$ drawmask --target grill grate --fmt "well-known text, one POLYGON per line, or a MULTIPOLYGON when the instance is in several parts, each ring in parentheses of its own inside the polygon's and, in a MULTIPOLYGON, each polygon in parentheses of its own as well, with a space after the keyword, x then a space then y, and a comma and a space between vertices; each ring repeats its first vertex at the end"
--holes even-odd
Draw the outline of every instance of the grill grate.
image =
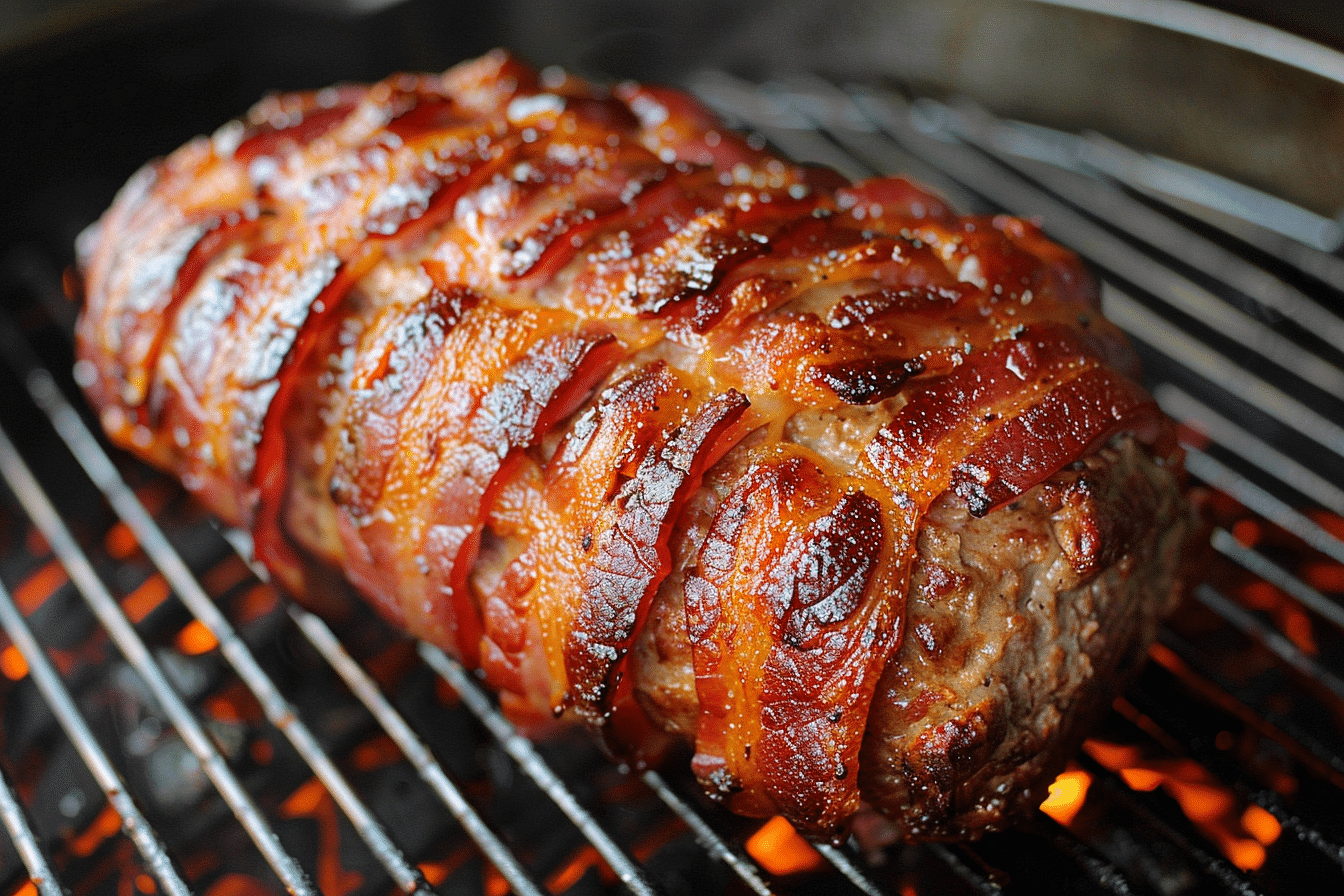
POLYGON ((0 326, 0 350, 29 400, 0 414, 0 472, 18 503, 0 530, 5 554, 21 554, 29 523, 42 535, 31 563, 0 565, 0 625, 23 666, 0 682, 6 702, 31 679, 140 858, 134 872, 108 874, 102 885, 39 800, 27 764, 0 781, 0 814, 26 874, 0 883, 20 892, 115 891, 120 880, 173 892, 228 893, 226 866, 185 854, 126 757, 88 720, 87 679, 59 636, 43 647, 34 636, 40 601, 16 598, 34 570, 73 583, 99 624, 148 689, 153 704, 227 807, 221 824, 239 828, 268 873, 264 887, 315 893, 343 879, 357 892, 697 892, 821 892, 1282 893, 1344 879, 1344 821, 1335 808, 1344 780, 1344 494, 1334 483, 1344 481, 1344 263, 1328 252, 1340 239, 1328 220, 1091 135, 1064 134, 992 117, 981 109, 807 78, 759 86, 713 72, 694 79, 693 89, 737 125, 757 132, 796 158, 827 163, 854 178, 882 171, 910 171, 967 209, 1034 216, 1103 272, 1105 312, 1137 340, 1160 404, 1182 424, 1191 476, 1211 489, 1210 575, 1153 650, 1152 661, 1068 773, 1090 782, 1086 800, 1062 823, 1040 815, 1020 829, 967 845, 820 848, 800 873, 773 873, 753 859, 763 827, 708 809, 681 772, 614 776, 591 749, 564 738, 534 743, 512 728, 468 673, 432 646, 398 653, 391 633, 368 636, 369 620, 332 624, 287 605, 258 641, 237 597, 260 584, 242 574, 221 586, 215 574, 231 547, 246 560, 247 538, 205 527, 163 481, 106 452, 68 397, 70 308, 59 299, 58 276, 41 254, 10 252, 0 269, 23 317, 0 326), (337 807, 368 861, 354 883, 305 849, 289 823, 294 788, 253 796, 254 771, 203 710, 211 693, 242 688, 265 720, 258 742, 287 744, 297 768, 337 807), (354 727, 390 743, 397 763, 422 784, 432 836, 415 840, 350 759, 361 740, 332 735, 328 709, 294 695, 284 668, 298 638, 318 657, 325 676, 349 689, 329 698, 354 727), (176 638, 196 625, 229 668, 204 695, 187 686, 146 617, 131 610, 133 593, 151 583, 165 596, 176 638), (526 799, 546 799, 560 839, 533 844, 526 799), (441 681, 447 703, 413 704, 396 683, 408 676, 441 681), (122 526, 153 568, 141 570, 105 543, 122 526), (81 471, 105 506, 81 515, 81 471), (524 797, 501 796, 500 783, 524 779, 524 797), (688 879, 685 868, 705 863, 715 869, 688 879), (472 731, 445 739, 449 723, 472 731), (480 874, 452 876, 474 861, 480 874))

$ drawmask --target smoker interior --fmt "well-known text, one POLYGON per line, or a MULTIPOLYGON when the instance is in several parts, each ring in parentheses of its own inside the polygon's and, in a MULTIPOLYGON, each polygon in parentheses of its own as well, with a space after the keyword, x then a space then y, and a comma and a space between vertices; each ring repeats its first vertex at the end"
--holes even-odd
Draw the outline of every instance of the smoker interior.
POLYGON ((675 893, 1332 893, 1344 882, 1344 490, 1344 261, 1340 260, 1338 112, 1344 87, 1275 62, 1145 26, 1031 3, 833 4, 828 18, 797 4, 642 3, 639 16, 612 4, 500 4, 469 12, 415 0, 393 6, 135 2, 9 49, 0 64, 6 122, 0 193, 0 733, 0 893, 675 893), (410 643, 369 617, 326 624, 279 596, 248 567, 246 541, 219 529, 174 484, 104 446, 70 376, 73 309, 61 289, 74 238, 139 163, 238 113, 264 91, 378 77, 395 69, 436 70, 502 42, 539 64, 562 62, 590 75, 680 81, 730 120, 798 158, 830 164, 850 176, 909 171, 969 211, 1034 215, 1103 277, 1106 313, 1134 336, 1158 400, 1181 424, 1193 483, 1205 490, 1211 526, 1204 582, 1166 627, 1145 668, 1061 777, 1052 805, 1015 829, 969 845, 811 848, 779 824, 730 817, 704 801, 679 761, 655 773, 617 769, 583 733, 520 738, 470 677, 435 650, 410 643), (1153 104, 1186 74, 1181 66, 1218 66, 1171 109, 1153 104), (1052 47, 1049 67, 1028 48, 1052 47))

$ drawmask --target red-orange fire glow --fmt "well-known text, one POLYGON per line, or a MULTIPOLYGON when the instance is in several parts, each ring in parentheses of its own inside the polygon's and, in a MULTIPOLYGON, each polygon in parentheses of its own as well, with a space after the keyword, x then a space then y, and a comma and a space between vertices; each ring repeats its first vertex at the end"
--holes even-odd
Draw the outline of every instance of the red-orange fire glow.
POLYGON ((822 866, 824 860, 814 847, 796 831, 788 821, 779 815, 765 822, 746 842, 746 850, 765 870, 774 875, 780 876, 814 870, 822 866))
POLYGON ((417 865, 418 869, 430 885, 436 887, 461 866, 475 853, 469 848, 464 846, 454 850, 444 858, 424 861, 417 865))
POLYGON ((486 865, 484 872, 484 889, 486 896, 506 896, 512 889, 510 884, 500 873, 497 869, 490 865, 486 865))
POLYGON ((1153 790, 1161 787, 1177 802, 1190 821, 1238 867, 1248 872, 1259 868, 1266 860, 1266 847, 1278 840, 1282 828, 1274 816, 1259 806, 1249 804, 1197 762, 1184 757, 1146 757, 1138 747, 1088 740, 1083 749, 1100 764, 1118 773, 1129 786, 1137 790, 1153 790))
POLYGON ((356 746, 351 757, 356 768, 366 771, 370 771, 388 766, 401 760, 403 755, 400 749, 392 739, 385 735, 378 735, 356 746))

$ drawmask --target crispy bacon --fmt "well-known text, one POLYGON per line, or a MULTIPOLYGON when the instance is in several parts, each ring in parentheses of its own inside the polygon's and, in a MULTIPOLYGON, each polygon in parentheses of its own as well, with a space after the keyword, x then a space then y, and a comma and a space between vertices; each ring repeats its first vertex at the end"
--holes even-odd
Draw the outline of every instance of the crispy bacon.
POLYGON ((79 246, 87 297, 79 329, 80 375, 112 438, 176 473, 227 522, 252 528, 260 559, 299 594, 338 574, 393 622, 480 668, 518 716, 572 715, 608 732, 607 743, 639 756, 650 726, 631 697, 630 654, 663 590, 682 589, 697 693, 695 770, 713 795, 747 814, 780 812, 809 834, 833 835, 861 805, 859 753, 878 680, 899 644, 919 529, 933 502, 950 491, 983 515, 1123 433, 1137 437, 1162 459, 1176 459, 1170 426, 1129 376, 1136 365, 1124 340, 1097 315, 1095 290, 1079 261, 1016 218, 959 218, 927 191, 894 177, 847 185, 835 172, 792 165, 723 128, 686 95, 634 84, 606 91, 569 76, 539 75, 499 52, 436 76, 396 76, 376 85, 270 97, 240 121, 145 168, 79 246), (799 419, 861 411, 875 421, 867 448, 828 452, 799 437, 799 419))
POLYGON ((710 791, 738 811, 753 815, 781 813, 813 834, 834 831, 858 808, 857 767, 858 751, 876 679, 899 635, 899 605, 886 590, 892 550, 880 502, 860 488, 864 484, 834 476, 798 453, 768 449, 724 500, 699 553, 698 566, 686 585, 687 624, 695 660, 700 718, 693 769, 710 791))

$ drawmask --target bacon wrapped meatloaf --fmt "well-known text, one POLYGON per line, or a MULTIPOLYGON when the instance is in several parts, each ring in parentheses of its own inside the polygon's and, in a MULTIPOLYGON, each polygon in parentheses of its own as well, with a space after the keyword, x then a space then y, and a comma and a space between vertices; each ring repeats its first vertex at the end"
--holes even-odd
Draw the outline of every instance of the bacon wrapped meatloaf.
POLYGON ((1036 801, 1087 723, 1138 663, 1179 590, 1183 551, 1193 529, 1172 428, 1137 382, 1137 363, 1123 336, 1100 316, 1094 283, 1074 256, 1014 217, 957 217, 939 198, 899 178, 848 183, 829 170, 794 165, 724 129, 684 94, 630 83, 607 90, 494 53, 445 72, 266 98, 245 116, 141 169, 78 246, 86 300, 78 331, 78 374, 111 439, 174 474, 224 522, 251 530, 259 558, 297 598, 330 608, 334 580, 346 583, 389 620, 480 670, 516 719, 568 717, 593 725, 616 752, 637 759, 669 732, 694 743, 693 770, 711 794, 743 814, 780 814, 811 835, 835 836, 866 803, 908 838, 975 836, 1036 801))

